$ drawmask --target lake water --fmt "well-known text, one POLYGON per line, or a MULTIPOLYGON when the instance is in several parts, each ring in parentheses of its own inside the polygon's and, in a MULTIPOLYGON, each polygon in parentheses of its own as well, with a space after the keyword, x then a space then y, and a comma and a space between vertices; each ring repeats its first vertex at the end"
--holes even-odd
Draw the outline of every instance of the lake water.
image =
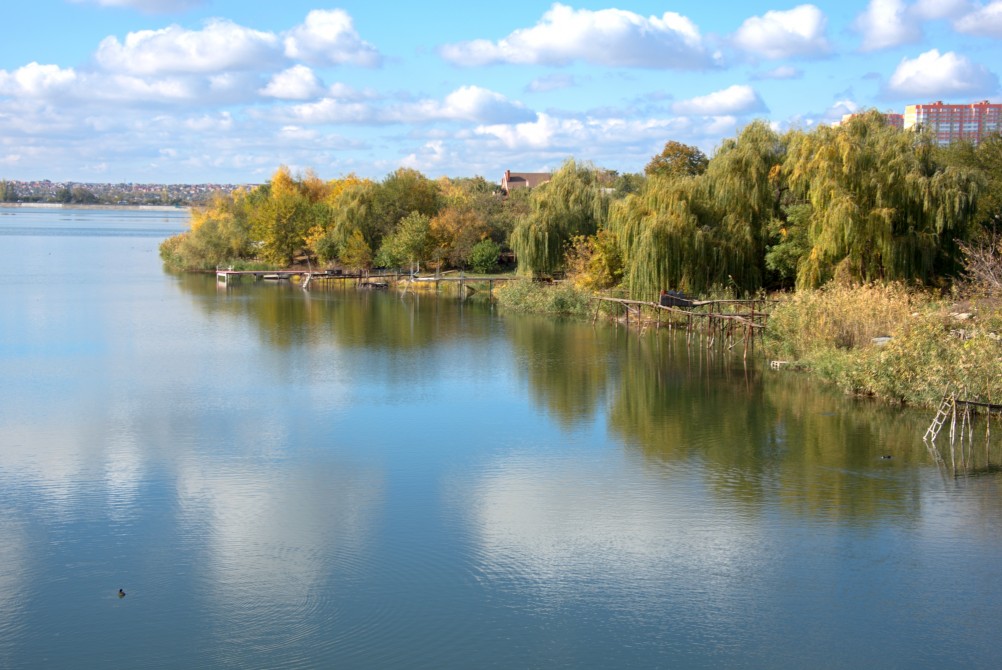
POLYGON ((165 275, 156 254, 159 240, 187 226, 180 213, 0 209, 0 668, 610 668, 614 667, 885 668, 998 667, 1002 622, 1002 496, 998 444, 985 445, 982 424, 970 472, 956 477, 938 464, 920 441, 931 414, 896 411, 815 389, 800 377, 720 354, 708 357, 665 334, 500 315, 484 301, 248 282, 223 288, 210 276, 165 275))

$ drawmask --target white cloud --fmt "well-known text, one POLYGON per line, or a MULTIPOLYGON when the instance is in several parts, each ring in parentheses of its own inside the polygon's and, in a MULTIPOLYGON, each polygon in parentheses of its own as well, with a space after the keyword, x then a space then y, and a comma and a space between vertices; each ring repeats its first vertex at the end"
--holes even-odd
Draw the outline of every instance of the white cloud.
POLYGON ((12 72, 0 69, 0 95, 7 95, 15 97, 45 97, 57 92, 62 92, 71 88, 78 80, 77 74, 73 68, 63 69, 56 65, 43 65, 36 62, 32 62, 12 72))
POLYGON ((175 25, 159 30, 146 30, 129 33, 123 43, 113 36, 105 38, 99 45, 96 55, 98 63, 107 70, 146 75, 190 73, 208 73, 269 67, 278 54, 278 39, 274 34, 245 28, 227 20, 215 19, 208 22, 202 30, 191 31, 175 25))
POLYGON ((560 161, 567 156, 578 153, 587 146, 590 158, 597 161, 605 159, 619 161, 628 158, 627 165, 642 165, 664 142, 666 137, 678 138, 682 141, 695 142, 705 139, 719 140, 719 133, 732 133, 737 126, 737 120, 730 116, 710 117, 695 119, 681 117, 667 118, 663 117, 632 119, 626 118, 562 117, 540 112, 535 121, 513 124, 495 124, 478 126, 473 132, 476 137, 493 139, 499 145, 479 149, 479 153, 497 154, 499 149, 525 153, 534 164, 547 159, 560 161))
POLYGON ((307 129, 300 126, 288 125, 281 128, 279 132, 280 139, 287 140, 300 141, 305 140, 310 141, 316 139, 319 135, 318 131, 311 129, 307 129))
POLYGON ((922 33, 918 20, 902 0, 871 0, 864 12, 858 16, 854 24, 855 29, 862 34, 861 51, 873 51, 916 42, 921 39, 922 33))
POLYGON ((995 0, 960 18, 955 22, 954 26, 959 32, 990 37, 1002 38, 1002 0, 995 0))
POLYGON ((297 100, 304 100, 312 98, 322 93, 322 84, 314 72, 309 67, 302 65, 296 65, 288 69, 274 75, 265 88, 261 89, 260 93, 266 96, 282 99, 297 100))
POLYGON ((563 65, 576 61, 611 67, 636 67, 666 69, 700 69, 712 66, 713 61, 696 26, 687 18, 672 12, 666 12, 660 17, 646 17, 620 9, 578 10, 556 2, 534 27, 517 30, 496 43, 483 39, 443 46, 439 52, 447 60, 460 66, 478 66, 495 63, 563 65))
POLYGON ((516 124, 494 124, 477 127, 475 131, 477 135, 489 135, 498 139, 509 149, 520 148, 542 149, 550 147, 558 136, 564 137, 569 135, 581 137, 584 133, 585 126, 581 121, 574 119, 560 119, 541 112, 535 121, 516 124))
POLYGON ((388 113, 386 119, 401 122, 422 122, 442 120, 468 121, 478 123, 510 123, 529 120, 536 116, 521 103, 509 101, 504 95, 476 86, 464 86, 447 95, 443 101, 427 100, 410 105, 406 105, 388 113))
POLYGON ((150 13, 178 13, 204 4, 204 0, 70 0, 79 4, 94 4, 104 7, 117 7, 134 9, 150 13))
POLYGON ((971 9, 971 3, 967 0, 918 0, 913 6, 911 10, 919 19, 926 20, 936 20, 958 16, 967 12, 971 9))
POLYGON ((889 80, 885 93, 893 97, 912 98, 937 98, 966 95, 991 95, 999 90, 999 79, 985 67, 971 62, 965 57, 952 52, 941 53, 936 49, 932 49, 913 59, 903 59, 889 80))
POLYGON ((695 116, 719 116, 741 114, 746 114, 765 111, 765 106, 758 94, 748 85, 733 85, 728 88, 705 95, 674 103, 671 107, 676 114, 695 116))
POLYGON ((433 140, 425 143, 418 152, 411 153, 401 160, 401 166, 404 167, 426 171, 435 167, 447 159, 448 155, 444 142, 440 140, 433 140))
POLYGON ((303 24, 287 32, 284 39, 285 53, 287 57, 320 66, 350 63, 363 66, 373 67, 381 65, 382 58, 377 49, 361 38, 355 29, 350 14, 340 9, 332 10, 314 10, 309 12, 303 24))
POLYGON ((202 132, 209 132, 216 133, 230 131, 233 127, 233 120, 230 112, 222 112, 215 115, 204 115, 200 117, 189 118, 184 121, 184 125, 187 129, 202 132))
POLYGON ((343 102, 333 98, 327 97, 318 101, 293 106, 279 116, 303 124, 353 124, 374 123, 376 114, 372 106, 357 102, 343 102))
POLYGON ((770 59, 781 59, 795 57, 813 57, 827 54, 832 49, 826 36, 827 19, 822 11, 814 5, 805 4, 786 11, 769 11, 760 17, 752 17, 745 20, 733 37, 734 44, 744 51, 759 57, 770 59))

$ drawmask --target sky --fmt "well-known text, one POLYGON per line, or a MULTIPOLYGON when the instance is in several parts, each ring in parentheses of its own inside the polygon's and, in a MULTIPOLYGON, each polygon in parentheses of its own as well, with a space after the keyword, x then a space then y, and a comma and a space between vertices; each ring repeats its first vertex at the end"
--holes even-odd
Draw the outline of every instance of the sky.
POLYGON ((330 180, 353 174, 378 180, 400 167, 415 168, 431 178, 480 176, 497 183, 504 171, 553 171, 569 158, 622 172, 639 172, 669 139, 697 146, 709 155, 750 121, 763 118, 778 130, 816 127, 861 109, 902 112, 908 103, 1002 101, 1002 0, 844 0, 799 4, 768 0, 509 2, 434 0, 422 3, 297 0, 24 0, 4 4, 0 45, 0 179, 154 183, 262 183, 281 165, 330 180))

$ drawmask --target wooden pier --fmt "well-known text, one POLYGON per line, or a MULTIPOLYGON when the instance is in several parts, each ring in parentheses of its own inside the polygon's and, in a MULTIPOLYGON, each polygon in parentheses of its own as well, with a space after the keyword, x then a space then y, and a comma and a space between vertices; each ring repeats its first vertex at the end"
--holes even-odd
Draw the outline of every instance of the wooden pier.
POLYGON ((515 277, 482 276, 461 274, 453 276, 445 274, 421 276, 415 273, 396 272, 386 273, 347 273, 331 270, 239 270, 219 268, 215 271, 217 282, 228 286, 232 281, 251 276, 254 280, 287 281, 299 279, 301 287, 308 290, 314 282, 342 282, 343 286, 353 281, 358 288, 387 288, 390 282, 399 285, 403 282, 405 291, 417 284, 434 284, 435 290, 439 290, 443 284, 458 284, 463 297, 476 290, 473 286, 484 286, 491 296, 497 284, 520 279, 515 277))
POLYGON ((769 314, 764 310, 770 302, 764 299, 746 300, 687 300, 688 306, 667 306, 656 302, 596 296, 592 298, 597 302, 595 320, 603 303, 611 303, 621 306, 626 326, 630 327, 631 317, 642 330, 652 325, 659 329, 663 327, 684 329, 687 334, 687 343, 691 343, 694 338, 698 338, 698 343, 712 349, 715 343, 733 349, 739 338, 743 341, 745 359, 753 346, 756 333, 761 334, 769 314), (645 318, 644 309, 650 310, 651 315, 645 318), (740 310, 727 312, 721 309, 740 310))

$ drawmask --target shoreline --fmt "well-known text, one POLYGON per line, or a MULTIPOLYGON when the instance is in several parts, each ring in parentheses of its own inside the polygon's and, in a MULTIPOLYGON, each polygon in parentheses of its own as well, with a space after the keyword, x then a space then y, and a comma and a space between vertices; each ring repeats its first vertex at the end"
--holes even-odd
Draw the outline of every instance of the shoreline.
POLYGON ((49 203, 6 203, 0 203, 0 208, 31 209, 65 209, 88 210, 137 211, 178 211, 191 212, 192 206, 152 205, 122 205, 49 203))

